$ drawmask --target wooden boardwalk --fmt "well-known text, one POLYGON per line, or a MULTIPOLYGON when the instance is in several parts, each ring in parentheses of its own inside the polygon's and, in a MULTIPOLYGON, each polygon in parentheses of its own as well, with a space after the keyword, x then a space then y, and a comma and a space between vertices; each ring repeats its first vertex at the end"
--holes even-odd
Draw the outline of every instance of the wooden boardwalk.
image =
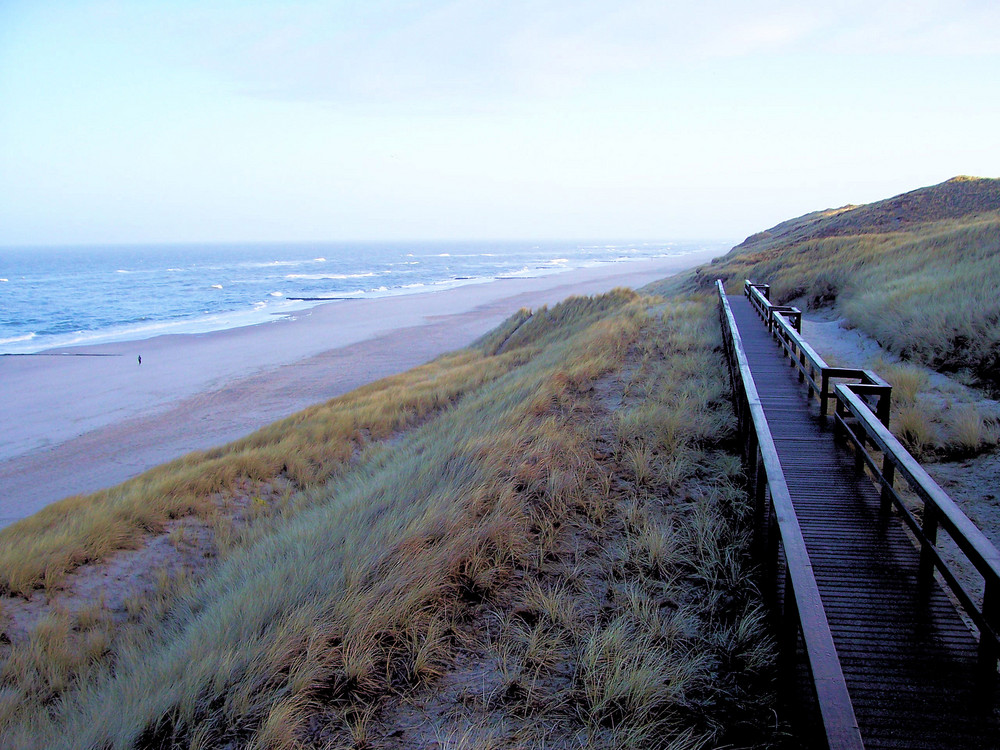
POLYGON ((803 535, 865 748, 1000 748, 996 690, 977 682, 978 637, 964 622, 950 599, 938 584, 918 585, 919 552, 897 518, 880 516, 880 494, 871 481, 857 470, 853 451, 835 442, 829 418, 823 416, 747 298, 730 294, 727 298, 738 328, 803 535))

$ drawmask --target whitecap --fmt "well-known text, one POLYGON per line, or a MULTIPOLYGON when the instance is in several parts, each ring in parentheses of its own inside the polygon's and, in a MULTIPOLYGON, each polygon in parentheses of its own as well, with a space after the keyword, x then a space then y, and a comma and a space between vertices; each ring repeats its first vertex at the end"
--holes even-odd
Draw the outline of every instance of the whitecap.
POLYGON ((122 269, 118 269, 117 268, 116 273, 123 274, 128 274, 132 272, 127 270, 122 269))
POLYGON ((223 286, 220 284, 214 284, 210 287, 214 289, 219 289, 219 290, 223 289, 223 286))
POLYGON ((449 253, 441 253, 436 256, 437 257, 451 257, 451 254, 449 253))
POLYGON ((373 277, 377 275, 374 271, 354 274, 289 274, 284 277, 287 279, 326 280, 338 280, 373 277))
POLYGON ((0 283, 7 283, 10 281, 6 278, 0 278, 0 283))
POLYGON ((278 291, 274 291, 269 294, 269 296, 276 297, 282 297, 284 296, 283 292, 278 291))
POLYGON ((0 339, 0 345, 3 345, 28 341, 29 341, 37 337, 35 332, 31 332, 25 335, 12 337, 8 338, 0 339))

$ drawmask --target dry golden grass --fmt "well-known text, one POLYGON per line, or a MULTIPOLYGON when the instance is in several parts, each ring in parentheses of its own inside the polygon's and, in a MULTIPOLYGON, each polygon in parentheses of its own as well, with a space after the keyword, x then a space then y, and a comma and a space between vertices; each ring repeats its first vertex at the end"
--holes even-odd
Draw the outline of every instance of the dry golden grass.
POLYGON ((69 572, 83 563, 100 560, 116 550, 133 548, 146 532, 160 530, 167 520, 193 513, 211 519, 217 510, 213 497, 233 490, 242 480, 264 482, 280 476, 291 480, 300 490, 319 485, 346 468, 358 452, 371 444, 419 422, 517 365, 525 351, 491 358, 475 349, 444 356, 429 364, 360 389, 282 420, 222 448, 193 453, 147 472, 119 486, 90 495, 70 497, 0 531, 0 592, 28 596, 35 588, 55 586, 69 572))
MULTIPOLYGON (((227 456, 245 472, 256 448, 266 452, 297 430, 330 443, 349 430, 370 432, 362 441, 350 432, 352 450, 410 425, 420 425, 381 451, 361 450, 346 459, 330 445, 302 463, 296 481, 310 486, 287 501, 296 508, 232 551, 208 577, 138 609, 154 611, 124 637, 114 634, 113 659, 100 659, 101 638, 73 648, 68 621, 55 619, 33 636, 38 657, 14 656, 0 692, 5 717, 0 738, 9 747, 370 747, 391 734, 394 707, 434 694, 460 662, 484 671, 479 697, 452 701, 425 738, 466 746, 696 747, 743 738, 725 722, 752 723, 759 738, 762 698, 746 689, 770 665, 770 650, 745 572, 739 464, 723 445, 731 422, 713 308, 708 302, 675 301, 650 311, 634 294, 619 292, 594 299, 578 299, 516 320, 472 352, 458 353, 400 381, 390 400, 386 384, 347 396, 197 459, 225 465, 227 456), (640 446, 650 455, 642 480, 628 456, 640 446), (604 411, 601 389, 617 390, 618 416, 604 411), (78 667, 84 657, 96 661, 90 670, 78 667)), ((101 632, 101 612, 88 612, 89 632, 101 632)))

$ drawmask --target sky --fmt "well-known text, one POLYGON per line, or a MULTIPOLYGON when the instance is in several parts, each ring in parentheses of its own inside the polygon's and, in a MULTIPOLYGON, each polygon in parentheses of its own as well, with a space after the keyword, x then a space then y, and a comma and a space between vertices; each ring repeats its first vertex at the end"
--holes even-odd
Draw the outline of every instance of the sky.
POLYGON ((818 4, 791 0, 586 0, 114 1, 0 0, 0 246, 99 243, 452 239, 739 239, 806 211, 876 200, 960 175, 1000 177, 1000 3, 956 0, 832 0, 818 4))

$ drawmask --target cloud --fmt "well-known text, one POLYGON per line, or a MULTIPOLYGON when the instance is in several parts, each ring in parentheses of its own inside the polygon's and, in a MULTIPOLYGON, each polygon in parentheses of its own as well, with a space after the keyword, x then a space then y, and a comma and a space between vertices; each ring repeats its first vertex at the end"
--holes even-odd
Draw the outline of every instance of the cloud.
POLYGON ((569 96, 580 90, 635 76, 663 76, 693 63, 800 54, 852 55, 863 54, 936 56, 1000 53, 1000 4, 965 0, 894 0, 873 4, 868 0, 836 0, 821 4, 803 4, 797 0, 704 0, 700 4, 656 0, 396 0, 324 2, 301 0, 287 3, 260 2, 156 5, 109 3, 94 7, 95 34, 117 33, 119 38, 170 64, 194 67, 253 97, 328 102, 342 107, 427 108, 502 106, 510 102, 569 96))

